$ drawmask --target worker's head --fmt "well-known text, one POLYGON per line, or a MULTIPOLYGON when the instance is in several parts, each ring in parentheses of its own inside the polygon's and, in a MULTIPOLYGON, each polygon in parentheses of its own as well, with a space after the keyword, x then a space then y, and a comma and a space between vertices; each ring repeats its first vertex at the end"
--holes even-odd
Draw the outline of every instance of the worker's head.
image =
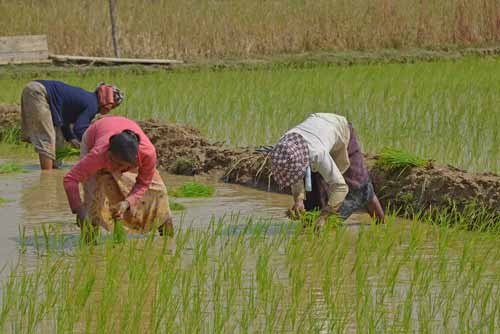
POLYGON ((307 145, 303 138, 298 134, 293 133, 284 135, 273 148, 271 152, 272 174, 277 184, 282 188, 291 186, 304 177, 306 169, 309 164, 309 150, 307 145))
POLYGON ((104 83, 100 83, 96 88, 96 92, 99 104, 99 112, 104 115, 110 112, 114 108, 120 105, 124 98, 124 93, 119 90, 116 86, 108 85, 104 83))
POLYGON ((124 172, 136 167, 137 167, 137 163, 139 144, 139 136, 131 130, 123 130, 121 133, 111 136, 109 142, 109 146, 108 157, 112 165, 112 171, 119 172, 124 172))

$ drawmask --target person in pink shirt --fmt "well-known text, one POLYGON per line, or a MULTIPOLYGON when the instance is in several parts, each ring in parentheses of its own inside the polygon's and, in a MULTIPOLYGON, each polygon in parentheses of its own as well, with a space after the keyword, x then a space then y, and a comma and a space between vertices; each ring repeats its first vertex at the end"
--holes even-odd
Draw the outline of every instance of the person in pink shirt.
MULTIPOLYGON (((99 178, 95 178, 101 173, 106 173, 113 176, 118 184, 121 184, 120 178, 125 172, 134 171, 133 175, 135 182, 128 193, 124 195, 122 199, 113 209, 114 218, 123 219, 136 216, 135 212, 141 211, 141 206, 148 205, 143 198, 151 187, 154 179, 163 186, 158 194, 162 199, 152 201, 157 205, 166 205, 166 210, 155 210, 155 218, 163 221, 161 232, 166 228, 170 233, 172 229, 172 221, 165 187, 156 168, 156 151, 154 146, 138 124, 124 117, 110 116, 101 119, 92 124, 83 135, 81 149, 81 160, 64 176, 64 185, 71 210, 76 215, 79 226, 88 219, 92 220, 89 214, 98 190, 107 193, 109 186, 99 187, 99 178), (84 183, 85 197, 85 203, 80 198, 79 183, 84 183), (157 213, 161 213, 165 217, 156 217, 157 213)), ((151 219, 150 214, 147 219, 151 219)))

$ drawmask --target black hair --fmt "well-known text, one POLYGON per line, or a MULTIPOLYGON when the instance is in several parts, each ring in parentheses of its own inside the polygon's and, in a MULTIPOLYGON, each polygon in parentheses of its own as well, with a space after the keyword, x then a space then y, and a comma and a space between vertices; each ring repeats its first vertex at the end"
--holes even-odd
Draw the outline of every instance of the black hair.
POLYGON ((109 140, 109 151, 120 160, 130 163, 135 164, 137 159, 139 143, 140 142, 139 138, 137 134, 130 130, 125 130, 120 133, 112 136, 111 136, 109 140))

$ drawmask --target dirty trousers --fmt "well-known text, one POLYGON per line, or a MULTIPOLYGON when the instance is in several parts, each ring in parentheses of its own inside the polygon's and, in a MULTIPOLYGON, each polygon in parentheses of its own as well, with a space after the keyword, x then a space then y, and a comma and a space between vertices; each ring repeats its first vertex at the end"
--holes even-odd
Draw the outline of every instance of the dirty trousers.
MULTIPOLYGON (((354 189, 351 187, 345 199, 337 211, 337 213, 342 219, 346 219, 354 212, 360 210, 366 211, 368 207, 368 203, 372 200, 375 194, 372 182, 371 181, 367 181, 358 188, 354 189)), ((312 173, 312 191, 306 193, 306 198, 304 202, 304 206, 307 211, 320 210, 327 208, 328 202, 329 186, 319 173, 312 173)))
POLYGON ((64 138, 60 127, 54 126, 49 104, 47 98, 47 93, 45 87, 38 82, 32 81, 26 85, 22 92, 21 101, 21 139, 32 143, 38 153, 54 160, 56 159, 56 149, 64 147, 64 138))

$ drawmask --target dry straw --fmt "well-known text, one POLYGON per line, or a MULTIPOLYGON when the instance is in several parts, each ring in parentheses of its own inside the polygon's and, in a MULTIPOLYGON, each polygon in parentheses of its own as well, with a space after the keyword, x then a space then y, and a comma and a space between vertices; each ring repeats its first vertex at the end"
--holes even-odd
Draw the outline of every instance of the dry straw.
MULTIPOLYGON (((461 0, 428 1, 412 0, 391 1, 387 0, 365 0, 245 1, 241 0, 221 1, 181 1, 165 0, 145 1, 121 0, 117 3, 118 44, 124 57, 177 57, 186 58, 197 57, 208 58, 224 56, 244 56, 265 55, 316 50, 343 50, 383 48, 395 48, 484 45, 498 42, 500 34, 500 4, 494 0, 465 1, 461 0)), ((107 2, 91 0, 77 2, 60 0, 42 1, 0 1, 0 30, 3 35, 36 34, 48 34, 51 51, 55 53, 113 56, 110 22, 107 2)))

